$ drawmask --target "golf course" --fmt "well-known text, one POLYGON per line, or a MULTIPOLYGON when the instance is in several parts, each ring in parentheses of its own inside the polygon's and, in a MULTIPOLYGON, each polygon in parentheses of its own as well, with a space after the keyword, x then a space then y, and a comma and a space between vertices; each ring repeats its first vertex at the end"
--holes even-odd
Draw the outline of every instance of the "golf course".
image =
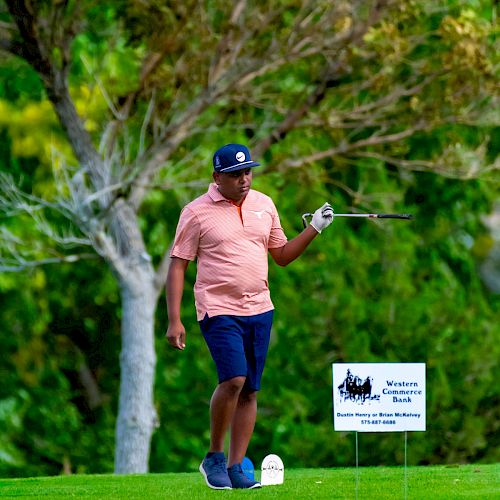
MULTIPOLYGON (((257 490, 247 491, 237 490, 217 491, 208 489, 199 473, 156 474, 123 476, 109 475, 89 475, 49 477, 22 479, 0 480, 0 498, 33 499, 67 499, 71 498, 92 499, 158 499, 199 500, 221 498, 235 498, 276 499, 280 498, 297 500, 342 499, 351 500, 356 498, 356 480, 358 498, 369 500, 405 499, 405 472, 403 467, 369 467, 363 468, 306 469, 285 470, 285 482, 281 485, 267 486, 257 490)), ((490 465, 472 465, 407 467, 406 488, 407 499, 458 499, 465 498, 490 499, 498 498, 500 489, 500 464, 490 465)))

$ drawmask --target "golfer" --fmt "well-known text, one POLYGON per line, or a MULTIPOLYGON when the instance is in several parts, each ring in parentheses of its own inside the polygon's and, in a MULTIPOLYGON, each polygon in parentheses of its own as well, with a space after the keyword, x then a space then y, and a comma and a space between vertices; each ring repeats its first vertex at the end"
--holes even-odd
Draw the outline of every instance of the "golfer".
POLYGON ((210 448, 199 469, 211 489, 257 488, 262 485, 244 475, 241 465, 254 429, 257 409, 256 393, 259 389, 269 343, 274 308, 271 301, 268 283, 268 252, 278 265, 285 266, 302 254, 310 242, 333 221, 334 214, 332 208, 327 202, 313 214, 311 224, 292 240, 287 241, 274 202, 267 196, 252 189, 252 168, 260 165, 251 159, 250 152, 244 145, 227 144, 215 152, 213 159, 213 183, 209 185, 208 192, 186 205, 181 213, 170 255, 171 261, 166 284, 167 291, 168 325, 166 336, 171 346, 180 350, 185 349, 186 333, 180 317, 180 309, 186 270, 190 261, 197 259, 197 274, 194 290, 196 310, 200 328, 216 366, 219 382, 210 401, 210 448), (231 432, 227 463, 224 452, 224 439, 229 428, 231 432))

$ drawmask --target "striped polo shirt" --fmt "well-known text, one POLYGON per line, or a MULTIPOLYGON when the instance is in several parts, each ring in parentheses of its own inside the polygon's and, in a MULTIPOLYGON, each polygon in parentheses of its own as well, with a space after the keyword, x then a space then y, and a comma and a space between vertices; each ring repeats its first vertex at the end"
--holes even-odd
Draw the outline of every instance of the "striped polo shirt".
POLYGON ((241 205, 241 210, 218 191, 215 183, 209 185, 208 192, 186 205, 181 213, 170 256, 192 261, 197 259, 197 274, 194 290, 195 301, 198 320, 202 320, 206 313, 211 317, 217 315, 234 315, 247 316, 259 314, 273 309, 268 284, 268 249, 283 247, 288 241, 281 226, 278 213, 271 198, 255 190, 250 190, 241 205))

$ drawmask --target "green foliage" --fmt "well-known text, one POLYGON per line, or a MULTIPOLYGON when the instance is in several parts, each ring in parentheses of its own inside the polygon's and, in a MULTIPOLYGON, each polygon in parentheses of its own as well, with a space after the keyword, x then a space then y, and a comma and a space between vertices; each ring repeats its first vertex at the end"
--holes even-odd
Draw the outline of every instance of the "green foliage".
POLYGON ((4 430, 0 444, 0 476, 52 475, 67 472, 86 472, 111 471, 113 465, 114 413, 118 375, 119 327, 114 310, 116 306, 116 286, 108 275, 96 281, 87 281, 88 275, 99 276, 99 270, 88 266, 67 266, 56 269, 37 270, 28 275, 1 275, 0 285, 3 308, 0 312, 2 362, 0 367, 3 383, 0 392, 0 425, 4 430), (100 397, 90 398, 88 380, 84 374, 94 374, 100 397))

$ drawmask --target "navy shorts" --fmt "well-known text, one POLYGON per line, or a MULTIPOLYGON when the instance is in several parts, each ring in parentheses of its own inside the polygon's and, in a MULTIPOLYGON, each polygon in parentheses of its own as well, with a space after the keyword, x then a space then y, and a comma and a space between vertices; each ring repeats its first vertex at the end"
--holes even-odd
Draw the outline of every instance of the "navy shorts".
POLYGON ((246 377, 245 387, 253 391, 259 391, 262 374, 267 354, 274 310, 253 316, 222 315, 210 317, 206 314, 204 319, 199 322, 201 330, 217 369, 219 383, 240 376, 246 377))

